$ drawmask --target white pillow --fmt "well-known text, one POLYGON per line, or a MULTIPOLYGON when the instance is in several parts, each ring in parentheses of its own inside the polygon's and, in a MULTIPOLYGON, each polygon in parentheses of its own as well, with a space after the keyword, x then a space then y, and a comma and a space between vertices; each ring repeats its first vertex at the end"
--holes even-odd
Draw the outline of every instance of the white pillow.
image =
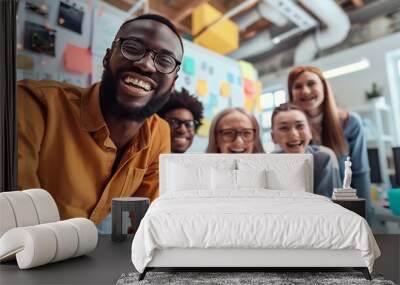
POLYGON ((281 155, 279 158, 278 154, 274 159, 254 159, 250 160, 240 159, 238 161, 238 169, 240 170, 255 171, 253 172, 259 171, 262 169, 266 170, 266 174, 267 188, 273 190, 305 191, 307 186, 309 183, 307 176, 308 171, 308 167, 303 159, 297 159, 291 155, 281 155))
POLYGON ((238 170, 236 171, 237 177, 237 187, 240 188, 267 188, 268 184, 267 183, 267 170, 263 169, 264 170, 238 170))
POLYGON ((292 175, 296 179, 288 179, 287 174, 285 171, 278 170, 274 169, 267 171, 267 181, 268 189, 275 190, 299 191, 305 192, 306 191, 305 187, 306 183, 305 178, 306 180, 304 168, 294 168, 290 170, 292 175))
POLYGON ((236 190, 237 186, 236 170, 226 169, 222 169, 212 168, 212 189, 216 190, 220 189, 229 190, 236 190))
POLYGON ((177 164, 173 163, 168 163, 168 171, 169 175, 167 181, 167 187, 168 191, 181 191, 197 189, 211 189, 211 167, 202 167, 190 165, 177 164))

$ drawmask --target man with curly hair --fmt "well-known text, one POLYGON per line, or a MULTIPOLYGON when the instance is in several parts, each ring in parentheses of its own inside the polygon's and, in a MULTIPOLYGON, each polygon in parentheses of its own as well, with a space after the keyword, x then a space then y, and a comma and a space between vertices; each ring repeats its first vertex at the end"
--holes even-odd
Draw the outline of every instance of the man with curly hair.
POLYGON ((195 97, 190 95, 188 91, 184 88, 179 92, 175 91, 171 94, 170 98, 164 106, 157 114, 169 123, 171 132, 171 151, 174 153, 184 153, 191 146, 196 132, 200 126, 201 119, 203 118, 203 107, 201 102, 195 97))

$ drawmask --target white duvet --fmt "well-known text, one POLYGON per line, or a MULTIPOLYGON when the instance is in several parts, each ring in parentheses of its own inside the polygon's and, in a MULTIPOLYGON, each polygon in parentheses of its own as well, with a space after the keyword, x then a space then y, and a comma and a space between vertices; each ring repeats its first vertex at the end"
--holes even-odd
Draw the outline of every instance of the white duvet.
POLYGON ((152 258, 155 249, 176 248, 249 248, 332 249, 359 249, 371 273, 374 261, 380 255, 380 251, 366 221, 358 215, 334 203, 328 198, 310 193, 295 191, 283 191, 260 189, 239 190, 241 191, 210 193, 191 191, 186 191, 167 193, 153 202, 142 221, 134 238, 132 246, 132 261, 136 269, 141 273, 152 258))

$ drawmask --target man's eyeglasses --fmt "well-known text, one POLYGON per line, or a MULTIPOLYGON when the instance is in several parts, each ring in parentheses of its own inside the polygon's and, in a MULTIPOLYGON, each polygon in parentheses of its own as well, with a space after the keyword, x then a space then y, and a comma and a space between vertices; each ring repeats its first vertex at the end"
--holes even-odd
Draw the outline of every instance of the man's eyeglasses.
POLYGON ((236 140, 237 136, 240 136, 244 142, 251 142, 254 140, 255 136, 255 129, 245 128, 247 129, 220 129, 218 133, 224 143, 233 142, 236 140))
POLYGON ((154 63, 154 65, 157 71, 164 74, 169 74, 173 72, 176 68, 180 66, 181 62, 179 61, 166 51, 158 51, 151 49, 147 47, 138 39, 132 37, 128 38, 120 38, 115 39, 115 43, 120 43, 120 49, 123 56, 127 59, 134 62, 141 60, 146 54, 150 52, 154 63))
POLYGON ((166 119, 172 129, 178 129, 183 125, 181 124, 185 125, 186 129, 190 130, 194 130, 195 129, 199 126, 199 122, 195 120, 182 120, 175 118, 168 118, 166 119))

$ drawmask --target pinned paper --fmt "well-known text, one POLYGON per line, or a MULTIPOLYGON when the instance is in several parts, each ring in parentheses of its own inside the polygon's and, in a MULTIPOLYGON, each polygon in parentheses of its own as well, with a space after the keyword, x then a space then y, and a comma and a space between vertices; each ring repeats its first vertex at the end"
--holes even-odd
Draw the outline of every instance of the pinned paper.
POLYGON ((243 61, 239 61, 240 68, 242 75, 244 78, 252 80, 256 80, 257 75, 255 70, 253 66, 249 62, 243 61))
POLYGON ((193 58, 191 57, 185 56, 183 60, 183 70, 186 74, 190 75, 194 75, 195 73, 195 62, 193 58))
POLYGON ((201 122, 201 125, 197 131, 197 135, 203 137, 208 137, 209 133, 210 126, 211 124, 211 120, 207 118, 203 118, 201 122))
POLYGON ((227 81, 232 84, 234 83, 234 75, 232 73, 228 72, 227 75, 227 81))
POLYGON ((198 92, 196 92, 198 96, 207 96, 208 92, 208 85, 206 80, 201 80, 201 79, 197 81, 197 88, 196 86, 197 91, 198 92))
POLYGON ((83 73, 91 74, 92 70, 92 55, 88 48, 83 48, 72 44, 68 44, 65 46, 64 57, 64 65, 65 69, 72 72, 83 73))
POLYGON ((248 99, 250 98, 245 98, 244 106, 247 111, 249 112, 253 112, 254 107, 255 103, 254 100, 248 99))
POLYGON ((246 96, 251 97, 255 94, 256 90, 256 89, 252 81, 248 79, 244 79, 244 91, 246 96))
POLYGON ((215 93, 211 93, 209 97, 208 105, 209 104, 211 106, 217 106, 218 104, 218 95, 215 93))
POLYGON ((261 81, 258 80, 254 82, 255 94, 256 97, 259 97, 261 95, 262 91, 262 85, 261 81))
POLYGON ((224 81, 222 81, 220 87, 220 95, 223 97, 229 97, 231 94, 231 89, 230 84, 224 81))
POLYGON ((31 56, 21 55, 17 55, 16 58, 16 68, 20 69, 29 70, 33 69, 34 65, 33 59, 31 56))

